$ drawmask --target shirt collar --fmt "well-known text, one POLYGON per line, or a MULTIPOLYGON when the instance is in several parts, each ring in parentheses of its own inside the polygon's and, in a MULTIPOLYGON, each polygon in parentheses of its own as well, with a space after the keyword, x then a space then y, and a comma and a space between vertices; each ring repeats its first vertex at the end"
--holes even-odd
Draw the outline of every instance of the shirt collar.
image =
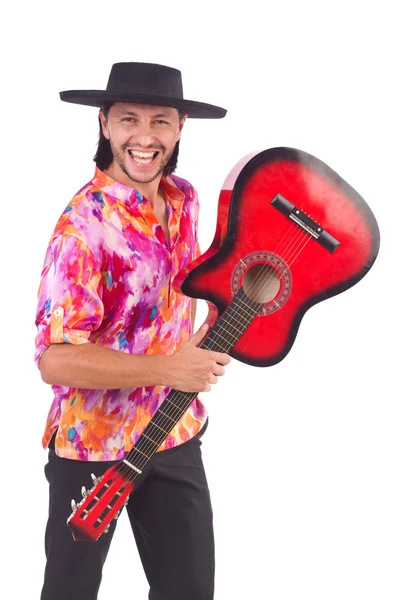
MULTIPOLYGON (((149 202, 140 192, 135 189, 120 183, 115 180, 96 167, 92 183, 106 194, 118 200, 131 204, 144 204, 149 202)), ((180 208, 184 200, 188 198, 181 189, 177 187, 176 183, 172 180, 172 176, 161 177, 160 184, 164 191, 166 196, 172 207, 176 209, 180 208)))

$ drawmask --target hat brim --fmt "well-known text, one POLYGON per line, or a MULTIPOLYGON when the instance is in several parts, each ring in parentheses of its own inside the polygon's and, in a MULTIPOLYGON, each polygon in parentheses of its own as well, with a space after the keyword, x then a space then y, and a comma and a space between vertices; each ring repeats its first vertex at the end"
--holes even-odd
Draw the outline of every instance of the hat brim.
POLYGON ((69 90, 60 92, 60 97, 62 101, 96 107, 100 107, 107 103, 122 102, 173 107, 178 109, 185 110, 189 118, 223 118, 226 114, 226 109, 209 104, 184 99, 133 93, 123 92, 117 92, 94 90, 69 90))

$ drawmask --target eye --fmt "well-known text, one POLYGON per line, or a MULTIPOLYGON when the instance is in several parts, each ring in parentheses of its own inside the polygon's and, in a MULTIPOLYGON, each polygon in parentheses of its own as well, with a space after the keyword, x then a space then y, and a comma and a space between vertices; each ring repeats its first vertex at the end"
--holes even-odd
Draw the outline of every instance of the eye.
POLYGON ((160 119, 159 119, 155 121, 155 123, 164 124, 168 124, 168 122, 160 119))
POLYGON ((132 122, 136 120, 132 117, 125 117, 120 120, 123 122, 132 122))

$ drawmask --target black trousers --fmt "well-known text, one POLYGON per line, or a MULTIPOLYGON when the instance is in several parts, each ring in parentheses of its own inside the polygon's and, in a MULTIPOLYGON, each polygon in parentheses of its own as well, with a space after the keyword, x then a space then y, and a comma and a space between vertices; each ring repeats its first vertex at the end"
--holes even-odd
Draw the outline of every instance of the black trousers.
MULTIPOLYGON (((214 593, 214 543, 211 502, 201 454, 201 438, 206 425, 198 435, 177 447, 155 454, 137 481, 126 508, 142 563, 150 587, 149 600, 212 600, 214 593)), ((101 476, 115 462, 89 462, 59 458, 50 445, 48 462, 44 468, 50 489, 49 515, 45 536, 45 548, 47 560, 41 600, 96 600, 102 576, 102 570, 117 522, 113 521, 108 533, 103 535, 95 542, 75 542, 66 521, 71 513, 71 498, 80 501, 82 484, 88 489, 92 486, 91 473, 101 476)), ((135 597, 131 587, 131 599, 142 600, 135 597)))

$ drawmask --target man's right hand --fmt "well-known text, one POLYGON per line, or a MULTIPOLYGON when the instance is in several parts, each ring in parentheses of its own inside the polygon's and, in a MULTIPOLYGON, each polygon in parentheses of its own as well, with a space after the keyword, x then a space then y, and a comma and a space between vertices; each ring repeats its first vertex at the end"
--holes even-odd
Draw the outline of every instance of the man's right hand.
POLYGON ((231 360, 228 354, 215 351, 202 349, 196 346, 203 340, 208 330, 208 325, 204 324, 187 342, 183 344, 179 350, 169 357, 167 378, 170 382, 169 384, 174 389, 185 392, 205 392, 211 390, 211 384, 217 383, 218 377, 224 375, 225 371, 224 366, 230 363, 231 360))

